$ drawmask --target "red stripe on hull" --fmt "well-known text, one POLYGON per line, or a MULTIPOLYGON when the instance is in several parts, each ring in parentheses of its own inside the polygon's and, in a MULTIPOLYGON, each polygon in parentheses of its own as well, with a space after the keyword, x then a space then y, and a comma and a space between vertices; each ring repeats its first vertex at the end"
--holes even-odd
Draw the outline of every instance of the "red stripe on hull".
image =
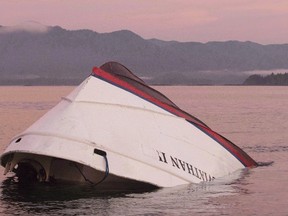
POLYGON ((204 127, 200 126, 202 125, 197 126, 197 127, 215 140, 219 143, 227 150, 233 155, 246 167, 256 167, 257 165, 257 163, 245 152, 240 148, 224 137, 216 132, 208 128, 204 127))
POLYGON ((181 117, 185 119, 194 125, 202 131, 208 135, 220 144, 235 157, 246 167, 252 167, 257 166, 257 163, 247 154, 241 149, 237 146, 222 136, 212 130, 207 126, 180 109, 178 109, 163 102, 141 90, 135 87, 129 83, 121 79, 114 75, 103 70, 99 68, 95 67, 93 70, 94 77, 95 76, 105 80, 126 90, 154 104, 175 115, 181 117))

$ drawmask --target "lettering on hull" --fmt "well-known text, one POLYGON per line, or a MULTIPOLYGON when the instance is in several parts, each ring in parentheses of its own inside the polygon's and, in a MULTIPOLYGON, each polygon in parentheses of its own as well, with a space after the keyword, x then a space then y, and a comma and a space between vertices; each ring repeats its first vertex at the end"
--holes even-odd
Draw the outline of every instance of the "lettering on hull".
POLYGON ((171 166, 176 168, 199 179, 202 181, 208 182, 213 180, 216 178, 214 177, 202 170, 180 159, 170 155, 166 155, 166 153, 159 151, 156 150, 158 155, 159 162, 165 163, 171 165, 171 166))

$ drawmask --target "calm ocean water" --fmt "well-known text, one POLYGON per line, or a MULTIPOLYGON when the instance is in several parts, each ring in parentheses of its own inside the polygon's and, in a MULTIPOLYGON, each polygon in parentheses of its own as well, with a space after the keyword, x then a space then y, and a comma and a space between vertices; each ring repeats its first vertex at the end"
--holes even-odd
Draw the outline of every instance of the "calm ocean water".
MULTIPOLYGON (((260 167, 248 170, 241 170, 233 175, 204 184, 193 184, 170 188, 165 188, 152 191, 120 191, 102 192, 88 186, 82 186, 68 185, 60 187, 40 185, 28 188, 13 184, 3 175, 3 168, 0 169, 0 215, 153 215, 288 215, 288 186, 288 87, 265 87, 215 86, 187 87, 155 87, 160 91, 165 94, 180 107, 203 121, 216 131, 225 136, 243 149, 258 162, 264 165, 260 167)), ((26 128, 57 103, 62 96, 66 96, 74 87, 0 87, 0 150, 3 151, 12 137, 26 128)))

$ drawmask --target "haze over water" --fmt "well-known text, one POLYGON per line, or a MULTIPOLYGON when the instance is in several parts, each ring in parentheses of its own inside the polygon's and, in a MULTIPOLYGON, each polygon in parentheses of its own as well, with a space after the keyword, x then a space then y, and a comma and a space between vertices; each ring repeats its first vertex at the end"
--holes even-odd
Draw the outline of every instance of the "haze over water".
MULTIPOLYGON (((288 193, 287 185, 288 157, 288 87, 199 86, 195 87, 182 86, 166 87, 155 87, 167 96, 181 108, 202 120, 213 129, 226 137, 242 148, 253 158, 258 162, 263 163, 273 162, 272 165, 259 167, 254 169, 240 171, 231 176, 206 184, 194 184, 145 192, 116 192, 102 193, 91 187, 76 186, 54 187, 49 186, 26 188, 21 188, 14 184, 10 184, 5 181, 6 177, 0 174, 1 187, 0 192, 0 215, 7 215, 15 214, 24 215, 142 215, 146 214, 153 215, 191 215, 197 213, 201 215, 288 215, 288 209, 287 205, 288 193)), ((66 96, 74 87, 0 87, 0 147, 2 153, 12 137, 25 129, 56 104, 62 96, 66 96)), ((3 167, 0 172, 3 173, 3 167)))

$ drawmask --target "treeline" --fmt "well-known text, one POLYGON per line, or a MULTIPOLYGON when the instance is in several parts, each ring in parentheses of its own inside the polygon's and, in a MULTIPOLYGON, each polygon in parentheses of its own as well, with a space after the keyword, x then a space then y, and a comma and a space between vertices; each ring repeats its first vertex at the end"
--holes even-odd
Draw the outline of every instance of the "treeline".
POLYGON ((244 82, 243 85, 269 85, 274 86, 272 85, 279 86, 288 86, 288 73, 282 74, 276 74, 272 73, 272 74, 266 76, 260 75, 252 75, 247 78, 244 82))
POLYGON ((74 78, 68 79, 64 79, 66 78, 60 79, 44 78, 26 79, 1 79, 0 77, 0 86, 18 85, 25 86, 46 86, 44 85, 51 86, 59 86, 63 85, 70 86, 78 85, 84 80, 76 79, 77 78, 73 79, 74 78))

